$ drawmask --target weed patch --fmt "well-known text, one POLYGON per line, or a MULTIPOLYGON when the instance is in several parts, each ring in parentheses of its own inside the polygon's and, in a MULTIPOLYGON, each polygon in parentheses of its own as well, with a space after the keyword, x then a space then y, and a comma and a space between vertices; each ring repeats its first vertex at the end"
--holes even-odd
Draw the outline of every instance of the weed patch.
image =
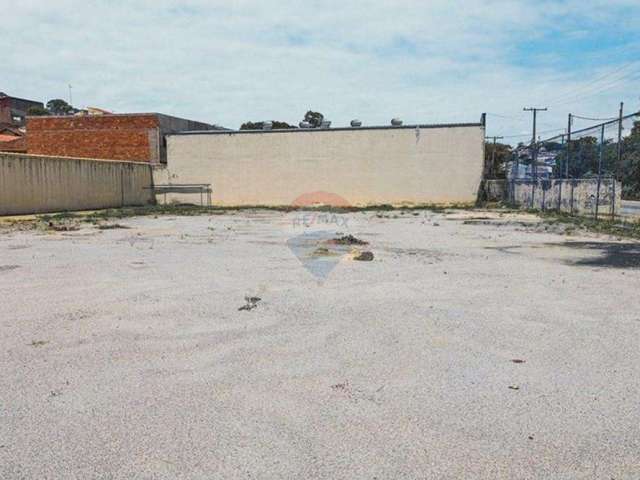
POLYGON ((596 220, 592 218, 575 216, 559 212, 536 212, 548 225, 561 224, 568 225, 564 233, 571 234, 576 233, 577 230, 583 230, 595 233, 603 234, 621 237, 640 239, 640 222, 630 222, 611 220, 610 219, 596 220))
POLYGON ((103 224, 99 225, 95 228, 97 228, 100 230, 123 229, 129 229, 130 227, 116 223, 112 224, 103 224))

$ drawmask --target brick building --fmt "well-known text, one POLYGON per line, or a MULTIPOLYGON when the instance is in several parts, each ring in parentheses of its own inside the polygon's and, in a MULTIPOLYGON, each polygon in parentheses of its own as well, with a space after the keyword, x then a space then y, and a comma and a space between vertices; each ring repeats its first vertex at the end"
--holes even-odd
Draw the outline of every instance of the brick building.
POLYGON ((43 103, 31 100, 8 96, 8 95, 0 91, 0 127, 7 126, 14 126, 21 127, 25 125, 26 118, 29 108, 34 107, 44 108, 43 103))
POLYGON ((26 139, 25 134, 19 127, 5 126, 0 126, 0 152, 27 153, 26 139))
POLYGON ((27 117, 27 153, 53 156, 79 157, 146 162, 157 164, 166 163, 166 148, 165 135, 185 131, 216 130, 221 128, 214 125, 173 117, 156 113, 142 113, 138 114, 116 114, 73 116, 55 116, 27 117))

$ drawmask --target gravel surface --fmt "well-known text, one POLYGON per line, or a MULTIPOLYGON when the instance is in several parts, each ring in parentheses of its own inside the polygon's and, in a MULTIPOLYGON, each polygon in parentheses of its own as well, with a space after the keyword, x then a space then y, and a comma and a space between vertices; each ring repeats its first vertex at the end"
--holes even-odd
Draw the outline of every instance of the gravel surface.
POLYGON ((6 231, 0 235, 0 479, 434 479, 640 479, 640 244, 600 237, 568 236, 549 230, 533 216, 470 212, 371 212, 342 215, 247 211, 213 216, 117 219, 122 228, 100 230, 86 225, 76 231, 6 231), (348 234, 367 242, 374 261, 353 261, 358 245, 331 252, 329 239, 348 234))

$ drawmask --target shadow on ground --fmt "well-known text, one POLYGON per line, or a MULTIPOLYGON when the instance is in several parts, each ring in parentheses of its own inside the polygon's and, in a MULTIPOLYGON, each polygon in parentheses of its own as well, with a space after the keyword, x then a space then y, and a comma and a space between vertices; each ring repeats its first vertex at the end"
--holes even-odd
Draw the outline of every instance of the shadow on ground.
MULTIPOLYGON (((494 250, 505 254, 514 255, 526 255, 538 249, 568 249, 585 252, 589 254, 581 258, 574 258, 564 260, 567 265, 574 266, 596 267, 630 269, 640 268, 640 243, 597 242, 581 241, 564 241, 566 242, 546 243, 531 245, 512 245, 496 247, 484 247, 489 250, 494 250)), ((554 257, 554 261, 559 260, 558 257, 554 257)))
POLYGON ((583 266, 617 268, 640 268, 640 243, 593 242, 583 241, 570 241, 566 242, 546 244, 549 246, 569 248, 579 250, 589 250, 600 254, 596 256, 591 255, 581 259, 567 261, 569 265, 583 266))

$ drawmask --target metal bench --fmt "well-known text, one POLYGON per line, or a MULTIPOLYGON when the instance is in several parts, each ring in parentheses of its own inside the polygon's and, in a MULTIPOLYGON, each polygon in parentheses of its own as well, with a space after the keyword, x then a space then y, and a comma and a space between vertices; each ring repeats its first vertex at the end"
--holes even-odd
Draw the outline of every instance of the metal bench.
POLYGON ((164 184, 162 185, 155 185, 149 188, 153 191, 154 195, 164 195, 164 199, 163 203, 167 204, 166 193, 195 194, 200 194, 200 205, 204 207, 206 199, 206 206, 211 206, 211 195, 212 191, 211 184, 164 184))

